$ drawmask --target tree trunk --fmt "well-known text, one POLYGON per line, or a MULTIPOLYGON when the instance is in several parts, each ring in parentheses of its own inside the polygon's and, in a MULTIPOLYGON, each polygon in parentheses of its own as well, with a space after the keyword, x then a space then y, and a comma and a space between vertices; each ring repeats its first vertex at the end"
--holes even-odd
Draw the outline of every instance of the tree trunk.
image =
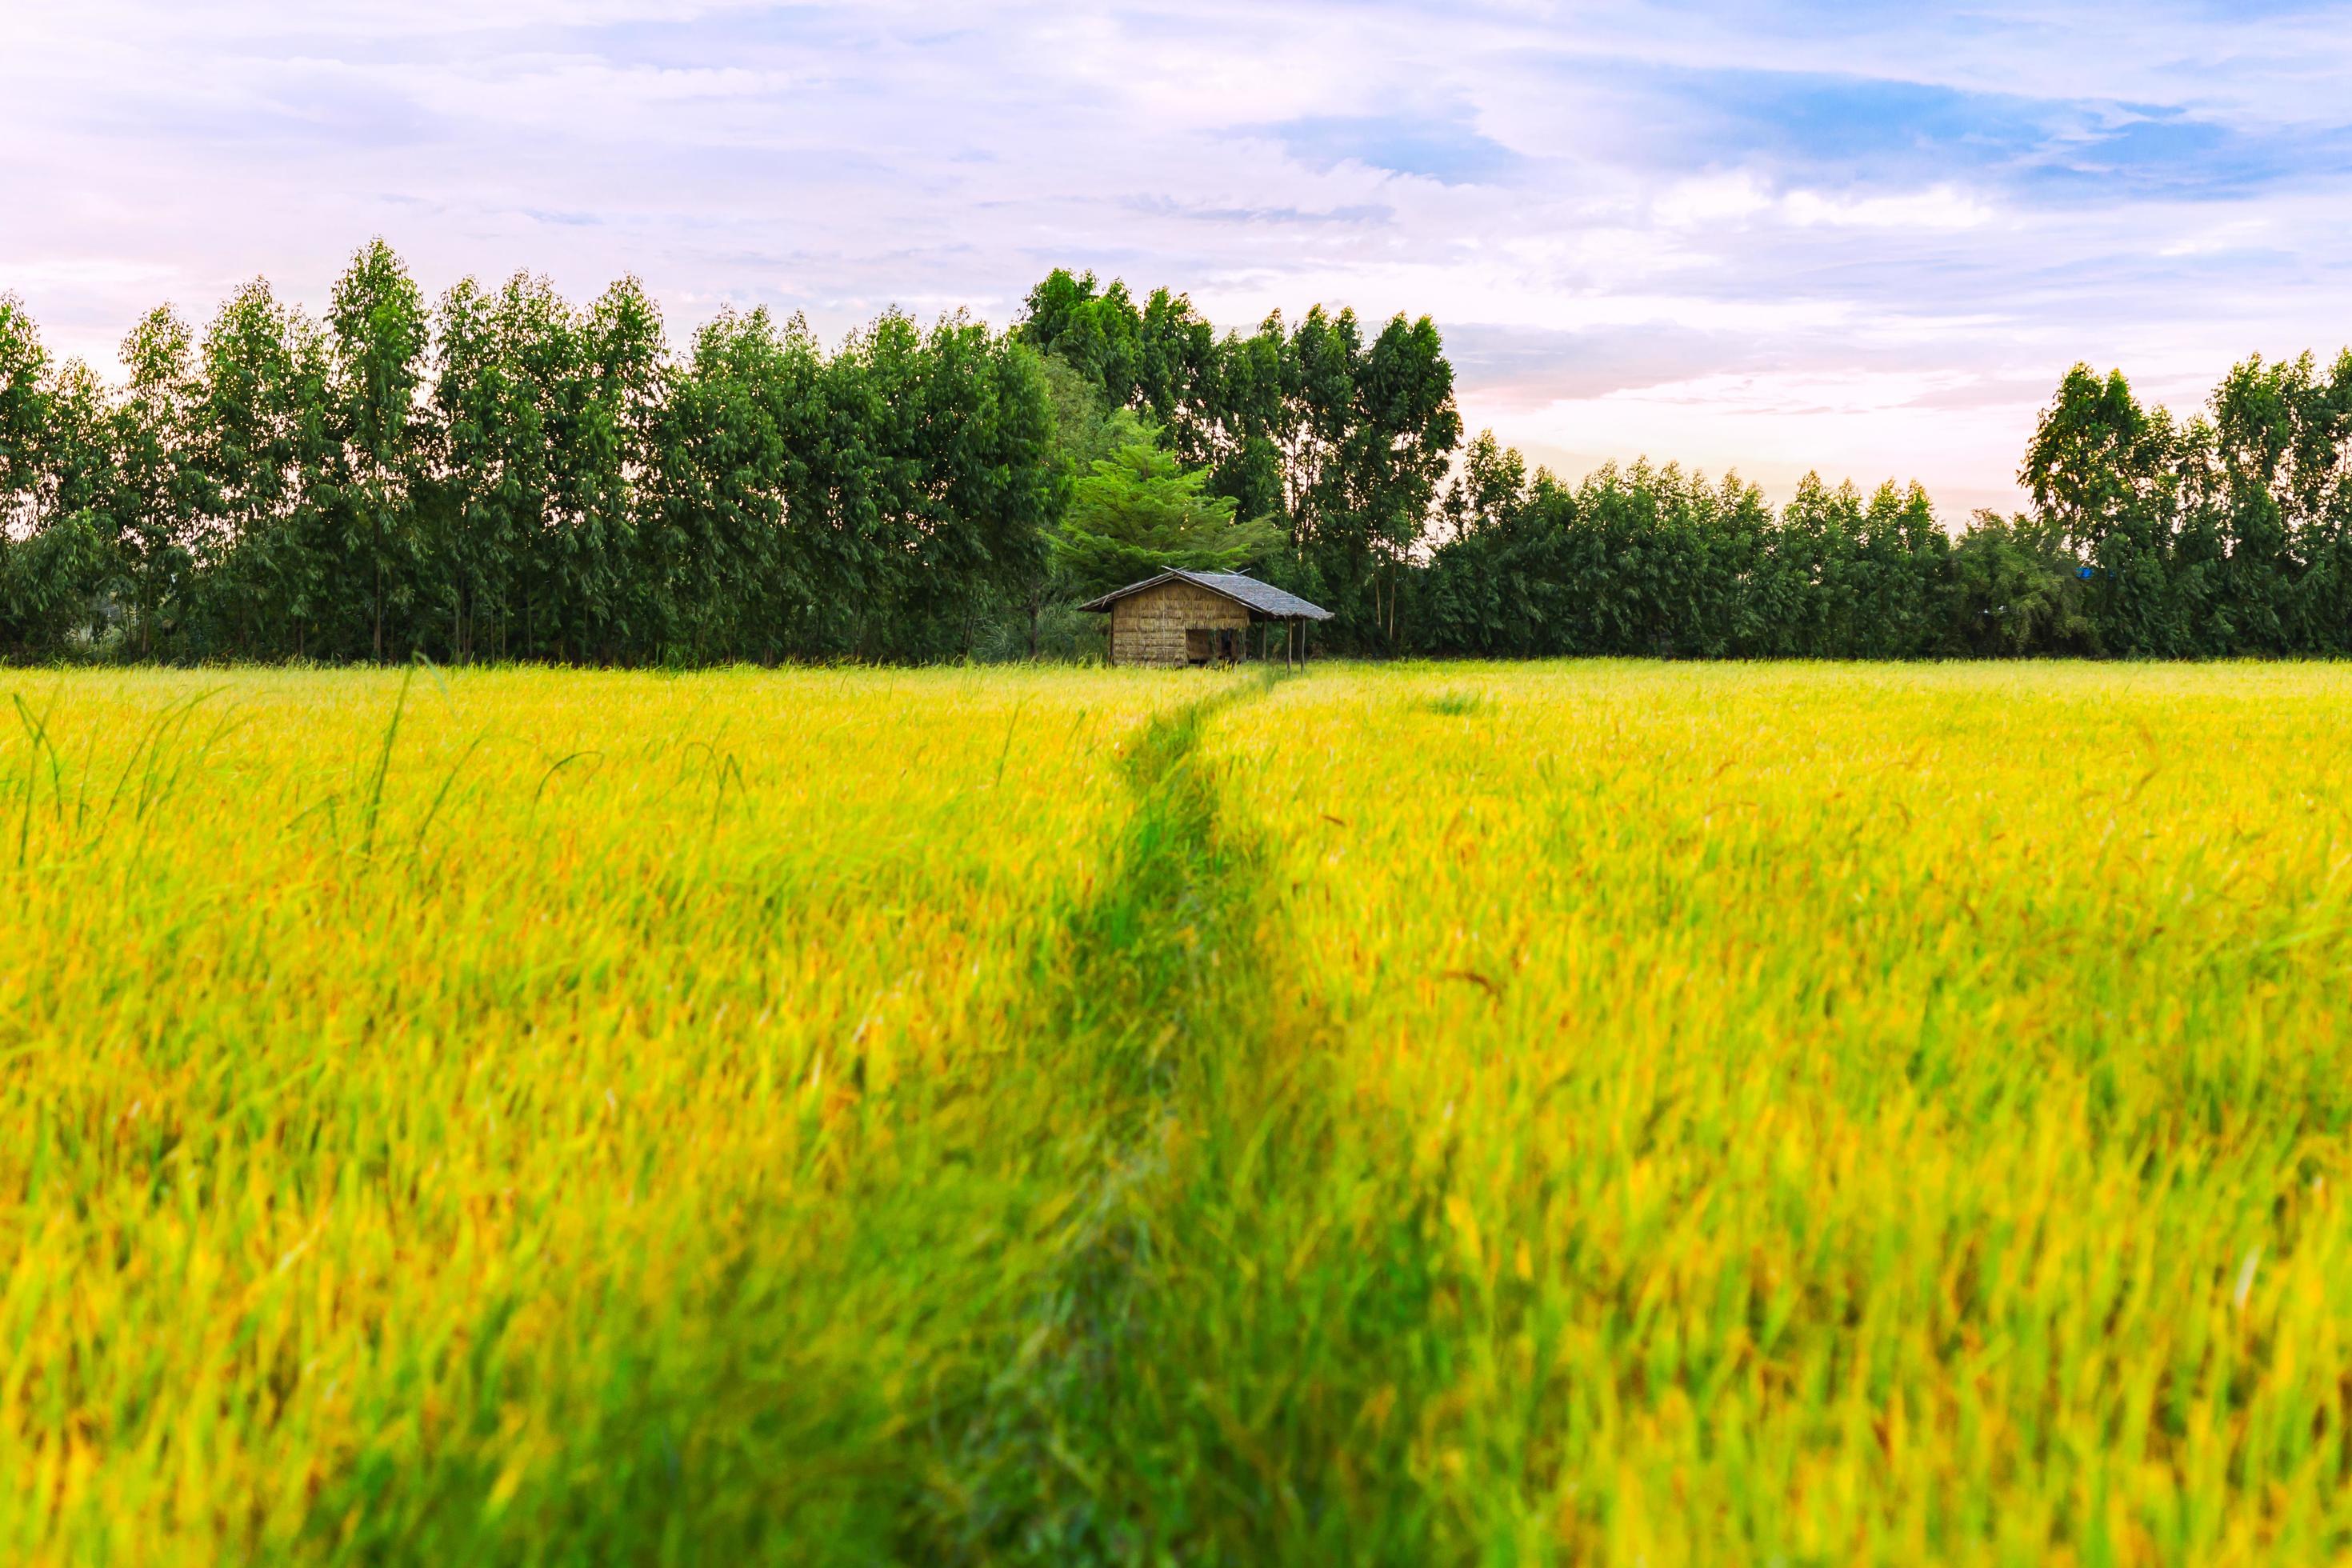
POLYGON ((373 620, 373 655, 376 662, 382 663, 383 655, 383 570, 382 525, 380 509, 371 509, 372 553, 374 561, 373 620))

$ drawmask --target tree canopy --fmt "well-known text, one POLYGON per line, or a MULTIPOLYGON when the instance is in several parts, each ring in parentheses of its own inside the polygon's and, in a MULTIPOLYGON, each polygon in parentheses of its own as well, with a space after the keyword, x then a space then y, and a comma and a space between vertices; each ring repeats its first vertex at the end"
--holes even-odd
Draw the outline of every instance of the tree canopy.
POLYGON ((583 307, 531 274, 427 295, 381 239, 356 251, 316 318, 252 280, 199 330, 162 306, 126 334, 119 384, 48 353, 21 299, 0 294, 0 655, 19 658, 528 659, 635 663, 846 658, 912 660, 1085 651, 1093 634, 1068 607, 1168 566, 1251 571, 1331 607, 1321 647, 1360 653, 1621 654, 1671 657, 2260 656, 2352 653, 2352 356, 2241 363, 2189 419, 2141 405, 2122 373, 2067 372, 2020 460, 2030 510, 1947 527, 1917 485, 1805 482, 1777 510, 1750 483, 1638 460, 1566 483, 1483 434, 1465 443, 1440 332, 1426 316, 1370 323, 1319 304, 1220 334, 1181 292, 1055 270, 1001 332, 958 314, 927 324, 894 310, 829 349, 798 319, 723 310, 674 351, 646 289, 625 279, 583 307))
POLYGON ((1075 592, 1085 596, 1104 593, 1171 567, 1216 572, 1241 571, 1276 558, 1287 536, 1273 517, 1237 521, 1234 498, 1203 493, 1212 475, 1204 468, 1187 469, 1136 416, 1122 411, 1119 423, 1125 437, 1075 482, 1066 517, 1055 538, 1057 564, 1075 592))

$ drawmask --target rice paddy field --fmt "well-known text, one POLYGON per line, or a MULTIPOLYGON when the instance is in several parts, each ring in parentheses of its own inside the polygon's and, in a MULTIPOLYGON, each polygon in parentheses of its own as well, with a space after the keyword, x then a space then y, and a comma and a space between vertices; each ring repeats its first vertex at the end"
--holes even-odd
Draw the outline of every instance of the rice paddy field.
POLYGON ((2352 674, 2323 667, 1590 665, 1318 667, 1306 676, 1118 671, 11 672, 0 750, 0 1559, 12 1563, 2273 1563, 2352 1556, 2352 674))

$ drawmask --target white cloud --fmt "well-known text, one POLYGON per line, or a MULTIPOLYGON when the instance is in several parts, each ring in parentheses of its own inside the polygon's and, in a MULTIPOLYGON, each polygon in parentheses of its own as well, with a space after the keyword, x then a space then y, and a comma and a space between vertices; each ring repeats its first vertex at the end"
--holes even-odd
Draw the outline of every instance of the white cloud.
POLYGON ((1807 190, 1791 191, 1778 204, 1790 223, 1833 227, 1949 230, 1971 228, 1991 222, 1996 215, 1989 205, 1950 186, 1939 185, 1921 192, 1856 198, 1839 198, 1807 190))
POLYGON ((1930 397, 1964 390, 1978 378, 1961 372, 1864 370, 1714 374, 1609 393, 1603 400, 1622 405, 1708 406, 1731 414, 1811 415, 1860 415, 1911 407, 1930 397))
POLYGON ((1775 198, 1754 175, 1743 173, 1709 175, 1678 182, 1663 193, 1654 206, 1658 222, 1674 228, 1693 228, 1747 219, 1772 210, 1778 205, 1775 198))
POLYGON ((1990 205, 1954 186, 1939 184, 1924 189, 1859 196, 1841 196, 1802 188, 1775 194, 1755 174, 1745 172, 1706 175, 1675 183, 1662 193, 1652 208, 1657 223, 1669 229, 1694 230, 1775 221, 1801 227, 1953 230, 1977 227, 1994 221, 1998 214, 1990 205))
POLYGON ((2203 257, 2260 247, 2275 242, 2275 226, 2269 218, 2250 218, 2233 222, 2200 225, 2184 231, 2160 246, 2156 254, 2168 258, 2203 257))

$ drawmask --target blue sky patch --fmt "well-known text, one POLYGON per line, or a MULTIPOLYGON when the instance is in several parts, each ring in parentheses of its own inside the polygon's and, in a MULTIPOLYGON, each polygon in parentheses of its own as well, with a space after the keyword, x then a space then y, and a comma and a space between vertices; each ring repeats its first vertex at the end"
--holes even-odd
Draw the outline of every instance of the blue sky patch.
POLYGON ((1350 161, 1395 174, 1422 177, 1454 185, 1491 184, 1506 181, 1524 162, 1517 153, 1475 131, 1467 116, 1440 117, 1403 113, 1389 115, 1307 117, 1255 128, 1279 142, 1294 159, 1322 171, 1350 161))

